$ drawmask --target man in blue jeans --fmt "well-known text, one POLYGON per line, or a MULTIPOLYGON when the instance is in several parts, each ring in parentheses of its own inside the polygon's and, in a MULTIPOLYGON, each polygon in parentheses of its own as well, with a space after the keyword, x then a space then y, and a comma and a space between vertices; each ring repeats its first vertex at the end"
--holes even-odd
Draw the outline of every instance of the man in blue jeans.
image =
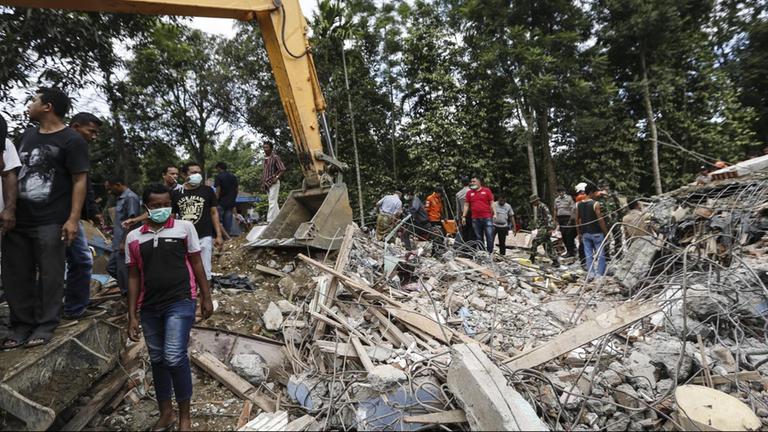
POLYGON ((160 417, 151 430, 171 430, 177 419, 173 412, 172 397, 174 393, 179 408, 178 421, 178 430, 191 430, 190 404, 192 393, 192 382, 188 351, 190 332, 195 320, 196 297, 201 296, 201 313, 204 320, 214 312, 208 283, 200 255, 201 249, 195 226, 190 222, 171 218, 172 205, 170 191, 162 184, 150 184, 144 191, 142 198, 148 213, 148 219, 144 225, 128 233, 125 242, 126 263, 129 268, 128 314, 128 336, 138 342, 142 329, 150 357, 160 417))
POLYGON ((596 276, 601 276, 605 274, 606 264, 604 250, 601 246, 608 230, 597 198, 598 190, 595 185, 590 184, 586 186, 585 192, 589 198, 578 203, 576 224, 580 241, 584 246, 588 273, 587 278, 588 282, 596 276), (594 266, 595 255, 597 255, 597 271, 595 271, 594 266))
POLYGON ((467 216, 471 215, 473 228, 475 235, 480 247, 486 249, 489 254, 493 252, 494 248, 494 231, 493 220, 497 217, 493 194, 491 190, 482 184, 482 178, 479 176, 474 176, 471 180, 469 188, 465 198, 465 203, 462 215, 462 224, 466 224, 467 216))
MULTIPOLYGON (((93 266, 93 257, 86 238, 82 220, 90 220, 101 224, 103 220, 100 214, 91 182, 88 175, 87 182, 86 198, 84 204, 76 238, 66 249, 66 259, 67 263, 64 310, 64 318, 72 320, 86 318, 99 312, 86 307, 90 304, 90 284, 93 266)), ((86 112, 80 112, 73 116, 69 124, 71 129, 78 133, 89 145, 96 140, 102 121, 93 114, 86 112)))

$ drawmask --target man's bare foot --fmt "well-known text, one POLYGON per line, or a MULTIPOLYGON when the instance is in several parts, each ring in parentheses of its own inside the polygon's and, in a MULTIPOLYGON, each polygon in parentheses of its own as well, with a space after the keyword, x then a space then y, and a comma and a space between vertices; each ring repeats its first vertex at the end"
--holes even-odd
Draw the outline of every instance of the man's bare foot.
POLYGON ((178 430, 181 431, 191 431, 191 419, 187 418, 188 419, 180 419, 179 421, 179 425, 178 430))

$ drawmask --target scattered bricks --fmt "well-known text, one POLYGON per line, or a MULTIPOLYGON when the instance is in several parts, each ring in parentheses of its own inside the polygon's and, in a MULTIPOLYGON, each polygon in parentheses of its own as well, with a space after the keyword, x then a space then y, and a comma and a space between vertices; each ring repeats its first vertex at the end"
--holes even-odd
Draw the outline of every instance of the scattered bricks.
POLYGON ((270 302, 266 311, 262 317, 266 330, 275 331, 279 330, 283 321, 282 313, 279 308, 274 302, 270 302))
POLYGON ((638 400, 639 396, 631 385, 627 384, 621 384, 614 389, 614 393, 613 395, 617 403, 620 405, 632 408, 638 408, 639 404, 638 400))
POLYGON ((541 421, 532 406, 515 390, 507 385, 501 370, 495 366, 477 344, 460 344, 452 346, 451 361, 448 371, 447 380, 448 387, 460 402, 466 413, 470 427, 474 430, 533 430, 542 431, 549 430, 546 424, 541 421))

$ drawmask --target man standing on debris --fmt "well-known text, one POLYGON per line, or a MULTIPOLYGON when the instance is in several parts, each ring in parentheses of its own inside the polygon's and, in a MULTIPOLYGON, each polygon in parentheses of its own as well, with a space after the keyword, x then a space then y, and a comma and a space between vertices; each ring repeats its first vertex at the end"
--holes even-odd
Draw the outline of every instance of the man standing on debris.
POLYGON ((496 217, 496 207, 492 205, 494 200, 493 194, 491 190, 482 184, 482 178, 479 176, 474 176, 471 181, 469 190, 466 196, 466 200, 462 216, 463 223, 466 223, 467 214, 471 214, 473 228, 475 236, 482 245, 484 239, 484 245, 488 253, 492 253, 494 248, 494 234, 493 221, 496 217))
POLYGON ((442 233, 442 222, 445 218, 443 216, 443 202, 440 191, 442 190, 441 186, 435 186, 432 193, 428 195, 425 201, 425 207, 430 225, 434 228, 439 229, 442 233))
POLYGON ((237 176, 227 170, 227 164, 223 162, 217 162, 216 167, 219 172, 216 176, 214 184, 218 201, 221 220, 224 230, 230 235, 233 223, 233 214, 239 190, 239 184, 237 176))
POLYGON ((574 201, 570 195, 566 193, 566 189, 561 186, 558 190, 558 195, 555 199, 555 207, 557 220, 567 252, 566 257, 571 257, 575 256, 575 229, 570 221, 574 204, 574 201))
POLYGON ((193 223, 199 239, 201 251, 201 258, 207 280, 211 280, 213 246, 220 250, 223 245, 223 231, 218 214, 216 194, 211 187, 203 184, 202 168, 197 162, 190 162, 182 165, 182 174, 186 180, 181 190, 172 192, 173 209, 180 219, 193 223))
MULTIPOLYGON (((577 207, 578 203, 587 199, 588 197, 585 192, 587 184, 583 182, 581 182, 576 185, 574 189, 576 193, 574 200, 575 202, 572 208, 571 219, 571 225, 575 227, 577 218, 577 207)), ((578 251, 579 261, 582 267, 586 266, 586 261, 584 247, 583 242, 580 238, 578 246, 578 251)))
POLYGON ((506 198, 503 196, 499 196, 497 201, 494 203, 495 209, 495 215, 493 222, 495 234, 498 238, 499 242, 498 244, 501 256, 506 254, 506 238, 510 231, 514 233, 515 221, 514 212, 511 206, 506 202, 506 198))
POLYGON ((200 255, 201 249, 196 230, 190 222, 171 218, 171 197, 168 189, 160 184, 150 184, 143 192, 143 201, 150 217, 145 224, 129 233, 125 243, 125 255, 129 273, 128 310, 128 335, 131 340, 138 342, 142 331, 149 352, 157 401, 159 406, 159 418, 151 430, 171 430, 176 420, 173 410, 172 397, 174 392, 179 409, 178 418, 178 430, 191 430, 190 403, 192 392, 192 381, 188 350, 191 329, 195 322, 196 300, 199 291, 202 318, 206 319, 214 312, 209 286, 200 255))
POLYGON ((711 183, 710 172, 709 168, 706 166, 701 166, 700 169, 699 175, 696 177, 695 182, 696 185, 705 185, 711 183))
POLYGON ((577 228, 579 237, 581 242, 584 246, 588 273, 587 280, 593 279, 595 275, 600 276, 605 275, 606 263, 604 251, 600 247, 603 242, 608 231, 603 215, 600 203, 597 202, 598 194, 598 189, 592 183, 586 186, 587 199, 578 203, 577 214, 577 228), (594 265, 595 255, 598 261, 597 271, 595 271, 594 265))
POLYGON ((286 170, 285 166, 277 153, 273 151, 273 145, 266 141, 263 145, 263 149, 265 156, 263 168, 262 183, 262 190, 268 194, 268 200, 269 206, 267 216, 267 223, 271 223, 277 216, 279 212, 279 205, 278 201, 280 185, 280 179, 286 170))
MULTIPOLYGON (((79 319, 94 315, 96 311, 87 308, 90 302, 90 287, 93 265, 93 257, 86 236, 82 220, 89 220, 99 227, 104 224, 89 175, 86 180, 87 186, 86 196, 76 239, 67 247, 66 254, 67 265, 65 290, 64 315, 65 319, 79 319)), ((80 112, 70 119, 70 128, 81 135, 89 145, 96 141, 102 122, 99 118, 89 112, 80 112)))
POLYGON ((376 232, 377 240, 382 241, 390 232, 395 225, 398 217, 402 214, 402 193, 397 190, 390 194, 385 196, 377 202, 376 207, 378 214, 376 224, 376 232))
POLYGON ((162 174, 163 185, 168 188, 171 192, 179 190, 183 188, 182 184, 178 183, 179 171, 177 166, 169 164, 165 168, 162 174))
POLYGON ((605 179, 601 179, 598 184, 599 193, 598 196, 598 201, 605 217, 605 222, 608 227, 613 238, 613 242, 612 249, 607 243, 605 253, 606 259, 610 259, 611 255, 617 256, 620 251, 622 246, 621 229, 615 224, 622 219, 621 211, 622 207, 618 195, 610 189, 610 183, 605 179))
POLYGON ((21 168, 18 175, 18 196, 16 211, 16 226, 12 230, 4 223, 4 237, 2 243, 2 276, 10 310, 10 335, 3 340, 2 349, 10 349, 24 345, 33 346, 49 343, 59 322, 63 296, 66 249, 76 238, 87 187, 87 174, 89 170, 88 145, 79 134, 64 124, 63 119, 71 105, 69 97, 57 88, 39 88, 28 107, 29 118, 39 126, 26 130, 21 138, 19 149, 21 168))
POLYGON ((109 274, 117 280, 120 290, 123 295, 127 295, 128 289, 128 269, 125 263, 125 231, 122 225, 124 221, 133 219, 141 214, 141 207, 139 197, 126 184, 125 180, 120 176, 112 176, 105 184, 106 190, 117 197, 115 209, 115 217, 113 221, 112 244, 112 253, 109 260, 107 268, 109 274))
POLYGON ((411 216, 410 220, 404 226, 405 229, 401 232, 401 240, 407 250, 412 250, 412 245, 410 239, 411 233, 421 238, 433 240, 431 227, 429 223, 426 210, 416 191, 407 191, 405 195, 405 201, 410 204, 408 208, 408 212, 411 216))
POLYGON ((532 226, 533 230, 532 234, 533 240, 530 261, 534 264, 537 253, 538 247, 543 245, 548 256, 556 268, 560 266, 559 258, 555 252, 550 236, 555 227, 551 213, 545 204, 544 205, 536 194, 530 196, 530 201, 533 211, 532 226))
POLYGON ((456 195, 456 210, 460 225, 460 235, 462 242, 466 243, 475 240, 474 231, 472 224, 471 214, 466 215, 464 223, 461 220, 461 215, 465 206, 467 193, 470 191, 470 178, 467 176, 462 176, 461 180, 463 187, 456 195))
POLYGON ((636 199, 631 201, 628 205, 629 210, 622 220, 624 236, 628 243, 631 238, 647 235, 648 227, 648 221, 640 208, 640 202, 636 199))

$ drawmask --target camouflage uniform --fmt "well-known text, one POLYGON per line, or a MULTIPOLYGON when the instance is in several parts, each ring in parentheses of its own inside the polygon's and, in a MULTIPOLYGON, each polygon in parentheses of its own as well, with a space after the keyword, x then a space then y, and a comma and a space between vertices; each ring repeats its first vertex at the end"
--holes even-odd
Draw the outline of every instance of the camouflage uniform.
POLYGON ((606 243, 605 250, 605 254, 607 258, 611 256, 611 251, 615 255, 621 249, 622 243, 622 235, 620 227, 618 226, 611 228, 616 223, 621 221, 622 215, 620 210, 622 206, 616 193, 612 191, 607 191, 600 196, 597 201, 600 205, 601 212, 603 214, 606 226, 610 231, 613 237, 613 242, 612 251, 609 243, 606 243))
MULTIPOLYGON (((552 261, 554 266, 559 266, 559 258, 554 249, 551 239, 550 233, 554 230, 555 226, 550 210, 542 203, 537 198, 533 206, 533 218, 532 229, 537 230, 537 234, 533 241, 530 261, 534 263, 537 252, 538 246, 543 245, 548 256, 552 261)), ((531 202, 535 198, 531 196, 531 202)))

